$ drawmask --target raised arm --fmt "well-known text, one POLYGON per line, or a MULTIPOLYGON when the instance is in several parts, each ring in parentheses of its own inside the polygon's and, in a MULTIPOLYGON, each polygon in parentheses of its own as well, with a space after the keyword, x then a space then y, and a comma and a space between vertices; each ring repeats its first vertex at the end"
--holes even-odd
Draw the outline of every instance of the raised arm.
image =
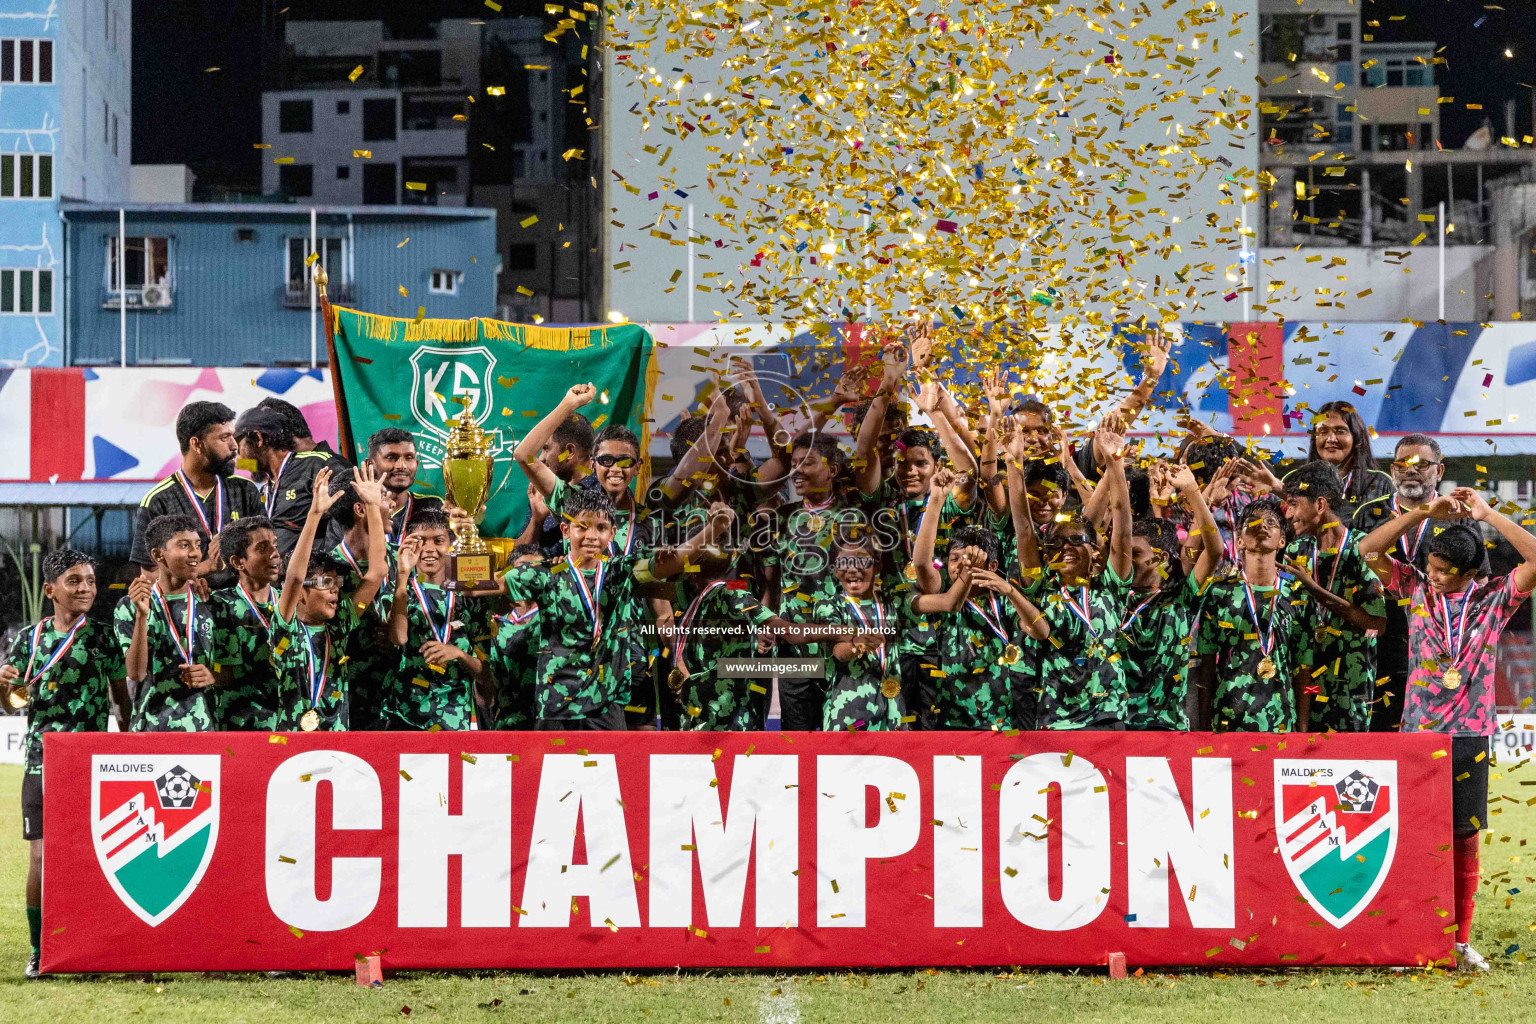
POLYGON ((891 399, 906 374, 908 356, 905 347, 897 343, 885 345, 881 354, 883 370, 879 389, 864 420, 859 426, 854 456, 851 462, 855 481, 861 493, 872 496, 879 489, 882 473, 878 444, 891 399))
POLYGON ((1003 432, 1008 413, 1008 386, 999 372, 983 372, 981 382, 989 406, 989 419, 982 446, 979 466, 982 494, 992 515, 1000 517, 1007 512, 1007 498, 1004 486, 1005 475, 999 472, 999 439, 1003 432))
POLYGON ((358 468, 353 488, 365 505, 369 535, 368 566, 352 599, 361 609, 371 604, 381 587, 388 571, 387 539, 383 519, 383 489, 369 461, 365 461, 358 468))
POLYGON ((409 641, 409 621, 408 616, 411 593, 411 580, 419 558, 421 544, 419 534, 405 537, 400 543, 397 554, 397 576, 392 596, 389 620, 390 642, 397 646, 403 646, 409 641))
POLYGON ((1151 398, 1168 363, 1171 340, 1158 326, 1152 329, 1145 337, 1146 351, 1143 356, 1141 378, 1136 386, 1119 405, 1116 411, 1121 422, 1128 425, 1134 422, 1151 398))
POLYGON ((1529 593, 1536 584, 1536 538, 1504 515, 1491 507, 1480 493, 1471 488, 1463 487, 1454 489, 1450 496, 1469 510, 1470 517, 1475 521, 1490 524, 1515 550, 1522 560, 1513 571, 1515 589, 1521 593, 1529 593))
POLYGON ((1193 473, 1187 466, 1180 464, 1169 467, 1170 481, 1193 517, 1192 533, 1199 537, 1201 547, 1200 554, 1190 571, 1196 585, 1203 585, 1220 563, 1224 555, 1219 530, 1193 473))
MULTIPOLYGON (((311 504, 295 546, 291 551, 277 608, 279 616, 285 621, 292 619, 302 592, 317 531, 327 511, 337 502, 339 495, 331 493, 329 485, 332 472, 327 467, 316 471, 312 484, 311 504)), ((370 522, 370 531, 382 535, 382 523, 376 528, 370 522)))
POLYGON ((528 477, 546 498, 552 493, 559 477, 538 459, 539 453, 555 432, 571 415, 595 399, 597 392, 592 382, 572 386, 556 407, 533 427, 514 450, 514 459, 528 477))
POLYGON ((141 575, 129 582, 128 593, 134 611, 133 632, 125 654, 125 669, 126 681, 134 687, 143 682, 148 670, 148 616, 156 577, 141 575))
POLYGON ((736 515, 727 503, 716 501, 708 509, 708 520, 704 528, 682 545, 674 548, 659 548, 650 557, 649 573, 655 579, 664 579, 681 574, 703 549, 729 536, 736 515))
POLYGON ((1006 458, 1007 492, 1021 574, 1027 580, 1034 580, 1040 573, 1040 555, 1022 469, 1022 460, 1025 454, 1025 442, 1021 433, 1011 423, 1006 458))
POLYGON ((1040 611, 1021 591, 1008 580, 997 574, 983 569, 975 569, 972 573, 973 585, 999 594, 1006 598, 1015 609, 1020 627, 1026 635, 1038 641, 1044 641, 1050 637, 1050 627, 1040 611))
POLYGON ((976 478, 979 468, 974 451, 940 407, 940 387, 935 380, 921 384, 916 402, 919 409, 929 417, 960 482, 956 497, 962 507, 969 509, 975 498, 976 478))
POLYGON ((711 473, 705 459, 711 457, 719 445, 723 429, 730 418, 729 405, 722 399, 718 399, 711 405, 703 434, 678 462, 661 486, 668 502, 675 505, 695 486, 700 478, 711 473))
POLYGON ((942 590, 942 576, 934 566, 934 560, 937 530, 946 496, 954 478, 953 471, 941 466, 936 469, 930 481, 929 495, 916 540, 914 541, 913 562, 919 587, 923 593, 936 594, 942 590))
POLYGON ((1454 519, 1462 516, 1460 503, 1447 495, 1435 500, 1428 509, 1413 509, 1381 525, 1360 540, 1359 549, 1364 561, 1384 584, 1389 583, 1393 575, 1393 569, 1390 553, 1401 538, 1429 518, 1444 519, 1454 519))
POLYGON ((1133 569, 1131 554, 1131 515, 1129 494, 1123 459, 1124 437, 1102 426, 1095 437, 1095 444, 1104 448, 1107 458, 1104 475, 1108 493, 1110 530, 1109 565, 1121 579, 1130 579, 1133 569))

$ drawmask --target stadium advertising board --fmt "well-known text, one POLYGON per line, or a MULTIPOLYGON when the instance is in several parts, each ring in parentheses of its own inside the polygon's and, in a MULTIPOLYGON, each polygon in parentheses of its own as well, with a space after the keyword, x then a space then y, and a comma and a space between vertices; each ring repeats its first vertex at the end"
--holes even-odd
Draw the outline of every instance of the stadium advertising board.
POLYGON ((1122 951, 1133 965, 1415 964, 1449 956, 1453 938, 1449 756, 1443 736, 1021 733, 806 734, 445 732, 436 734, 48 734, 44 966, 48 972, 349 969, 358 955, 380 954, 394 968, 608 968, 683 966, 1095 965, 1122 951))

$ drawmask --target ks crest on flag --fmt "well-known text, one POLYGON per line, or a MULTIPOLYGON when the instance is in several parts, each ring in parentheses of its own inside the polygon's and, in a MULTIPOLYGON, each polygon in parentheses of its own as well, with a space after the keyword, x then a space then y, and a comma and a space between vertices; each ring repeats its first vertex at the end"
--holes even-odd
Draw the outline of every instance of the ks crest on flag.
POLYGON ((1275 816, 1281 856, 1294 883, 1318 913, 1337 928, 1342 928, 1361 913, 1380 889, 1393 862, 1398 833, 1397 762, 1386 760, 1330 761, 1275 760, 1275 816))
POLYGON ((218 755, 129 756, 122 758, 100 757, 92 759, 92 833, 97 859, 114 891, 130 910, 152 928, 174 913, 195 890, 211 859, 217 838, 220 796, 218 755))

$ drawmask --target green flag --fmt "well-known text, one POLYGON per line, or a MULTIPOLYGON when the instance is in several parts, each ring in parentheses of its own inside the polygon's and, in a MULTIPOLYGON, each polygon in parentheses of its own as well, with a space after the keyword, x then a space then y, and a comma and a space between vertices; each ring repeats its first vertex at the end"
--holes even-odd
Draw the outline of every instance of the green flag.
POLYGON ((397 319, 336 307, 330 353, 343 452, 360 463, 372 433, 387 427, 401 427, 415 435, 419 459, 416 492, 443 494, 441 467, 449 420, 465 410, 492 436, 495 469, 481 532, 486 537, 513 537, 527 519, 526 478, 511 459, 514 448, 538 420, 556 407, 571 384, 593 382, 600 400, 584 410, 595 430, 611 424, 624 424, 642 438, 642 456, 648 448, 649 402, 655 375, 652 338, 637 324, 584 328, 548 328, 478 318, 469 320, 397 319))

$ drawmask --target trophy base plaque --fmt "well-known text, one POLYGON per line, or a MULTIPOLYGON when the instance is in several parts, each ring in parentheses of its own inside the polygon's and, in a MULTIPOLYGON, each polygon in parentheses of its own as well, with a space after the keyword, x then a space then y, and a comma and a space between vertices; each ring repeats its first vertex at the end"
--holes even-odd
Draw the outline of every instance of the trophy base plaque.
POLYGON ((493 584, 492 554, 488 553, 475 553, 450 554, 448 580, 444 585, 445 589, 461 591, 484 589, 493 584))

